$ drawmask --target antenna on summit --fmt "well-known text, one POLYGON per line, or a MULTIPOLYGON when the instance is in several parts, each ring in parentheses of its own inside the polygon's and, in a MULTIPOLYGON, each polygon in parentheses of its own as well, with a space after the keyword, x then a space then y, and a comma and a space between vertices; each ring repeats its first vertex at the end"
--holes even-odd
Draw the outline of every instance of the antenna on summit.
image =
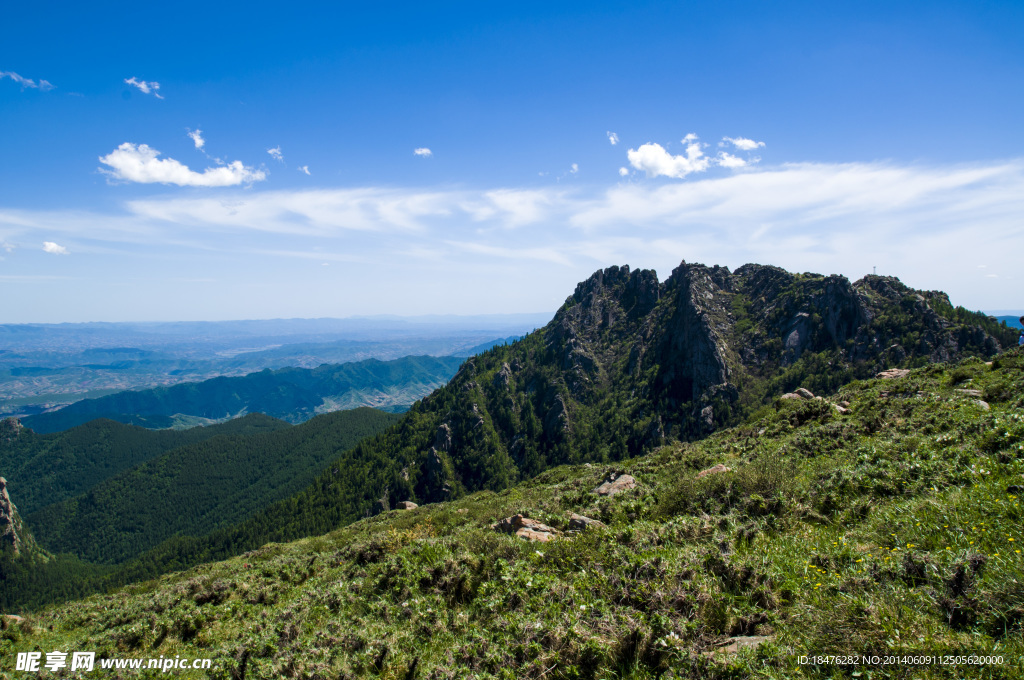
POLYGON ((875 266, 873 266, 873 275, 877 275, 877 267, 875 266))

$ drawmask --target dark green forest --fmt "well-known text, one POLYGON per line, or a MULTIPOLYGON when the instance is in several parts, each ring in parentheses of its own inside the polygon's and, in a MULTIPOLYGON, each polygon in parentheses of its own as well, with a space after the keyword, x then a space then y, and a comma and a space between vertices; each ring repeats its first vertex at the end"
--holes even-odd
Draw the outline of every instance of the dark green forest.
POLYGON ((28 428, 18 427, 9 419, 5 436, 0 436, 0 469, 9 482, 9 491, 22 514, 29 514, 41 508, 75 496, 111 477, 173 449, 217 437, 244 436, 275 431, 291 427, 288 423, 260 414, 251 414, 245 417, 213 426, 177 431, 153 431, 104 419, 98 419, 62 432, 40 435, 28 428))

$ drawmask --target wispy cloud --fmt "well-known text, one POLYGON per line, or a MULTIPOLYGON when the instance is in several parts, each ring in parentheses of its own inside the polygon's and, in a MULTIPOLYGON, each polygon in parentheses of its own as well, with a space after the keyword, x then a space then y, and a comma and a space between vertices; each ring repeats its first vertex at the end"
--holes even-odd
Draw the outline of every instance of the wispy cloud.
POLYGON ((54 242, 47 241, 43 243, 43 251, 51 254, 68 255, 69 251, 64 247, 54 242))
POLYGON ((130 243, 132 250, 158 246, 162 255, 177 248, 181 258, 195 248, 223 251, 226 257, 248 257, 258 248, 326 261, 320 246, 380 267, 386 276, 403 277, 406 270, 465 265, 465 253, 474 253, 473 267, 492 266, 510 279, 495 279, 495 285, 513 285, 515 261, 556 264, 557 276, 538 266, 531 289, 546 285, 570 286, 599 266, 615 263, 656 268, 665 276, 681 259, 735 266, 751 261, 769 263, 800 271, 835 272, 858 278, 876 265, 917 287, 946 288, 959 304, 1012 306, 1012 300, 991 299, 992 291, 971 288, 987 281, 985 274, 1015 270, 1017 253, 1024 252, 1024 160, 958 165, 836 164, 814 163, 746 167, 743 172, 670 183, 622 182, 599 188, 583 185, 541 187, 459 188, 374 187, 288 191, 225 190, 200 196, 176 196, 127 201, 116 213, 46 212, 0 209, 0 241, 24 244, 53 238, 75 242, 76 258, 94 250, 96 241, 130 243), (985 270, 964 262, 987 263, 985 270))
POLYGON ((307 176, 311 175, 308 165, 298 166, 297 170, 307 175, 307 176))
POLYGON ((7 78, 21 85, 23 90, 24 88, 38 89, 45 92, 55 88, 56 87, 46 80, 39 80, 38 83, 31 79, 25 78, 14 72, 0 71, 0 80, 7 78))
POLYGON ((203 150, 205 145, 205 141, 202 136, 202 132, 199 128, 195 130, 188 130, 187 134, 193 140, 196 150, 203 150))
POLYGON ((619 144, 619 137, 615 132, 607 131, 606 133, 609 141, 612 146, 619 144))
POLYGON ((155 81, 151 81, 137 80, 134 76, 124 80, 124 83, 139 89, 142 93, 155 95, 154 96, 159 99, 165 99, 159 92, 160 84, 155 81))
POLYGON ((420 147, 413 150, 414 155, 421 157, 431 157, 434 153, 428 148, 424 147, 420 147))
POLYGON ((280 145, 276 147, 267 149, 267 152, 271 157, 280 162, 283 162, 283 156, 280 145))
POLYGON ((737 138, 723 137, 722 141, 718 143, 720 147, 731 143, 737 150, 750 151, 766 145, 763 141, 755 141, 750 139, 739 137, 737 138))
POLYGON ((225 187, 260 181, 266 179, 266 172, 242 165, 242 161, 235 161, 222 167, 208 168, 202 172, 196 172, 173 158, 159 159, 160 152, 144 144, 136 145, 125 142, 108 155, 99 157, 99 161, 112 169, 101 171, 118 180, 140 183, 158 183, 182 186, 211 187, 225 187))
POLYGON ((570 168, 570 173, 573 174, 577 174, 579 170, 579 167, 577 163, 573 163, 570 168))

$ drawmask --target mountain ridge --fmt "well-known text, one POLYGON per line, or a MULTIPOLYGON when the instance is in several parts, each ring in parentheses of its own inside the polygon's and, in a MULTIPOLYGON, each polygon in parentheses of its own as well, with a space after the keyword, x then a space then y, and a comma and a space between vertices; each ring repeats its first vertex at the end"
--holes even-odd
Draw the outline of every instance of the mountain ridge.
POLYGON ((98 398, 79 401, 55 411, 24 417, 20 422, 39 433, 49 433, 68 429, 99 417, 158 429, 170 427, 184 415, 196 420, 220 421, 253 412, 258 412, 296 424, 305 421, 319 413, 361 406, 392 406, 409 404, 445 382, 461 364, 462 359, 457 357, 410 356, 390 361, 368 360, 338 364, 325 364, 313 369, 295 368, 267 369, 238 377, 218 377, 203 381, 135 391, 126 391, 98 398))

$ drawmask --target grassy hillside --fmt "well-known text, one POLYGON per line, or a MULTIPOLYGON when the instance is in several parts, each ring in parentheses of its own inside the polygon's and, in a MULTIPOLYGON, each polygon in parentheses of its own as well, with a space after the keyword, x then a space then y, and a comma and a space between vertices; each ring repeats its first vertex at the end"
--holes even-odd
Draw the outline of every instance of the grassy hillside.
POLYGON ((154 428, 168 428, 183 420, 189 422, 205 419, 221 420, 249 412, 259 412, 294 423, 300 423, 319 413, 361 406, 400 405, 410 404, 446 382, 457 369, 462 360, 454 357, 411 356, 389 361, 369 360, 340 364, 325 364, 314 369, 295 368, 269 369, 239 377, 219 377, 204 381, 136 391, 126 391, 93 399, 82 400, 56 411, 25 417, 22 423, 38 432, 53 432, 66 429, 97 418, 102 418, 154 428))
POLYGON ((231 422, 181 431, 152 431, 107 420, 96 420, 63 432, 39 435, 10 418, 0 423, 0 473, 8 479, 12 496, 23 514, 29 514, 44 506, 62 501, 82 493, 105 480, 174 448, 197 443, 217 436, 241 436, 275 431, 290 427, 288 423, 260 414, 253 414, 231 422))
POLYGON ((672 443, 626 463, 557 467, 505 491, 481 491, 457 500, 380 514, 324 536, 286 544, 270 544, 240 557, 40 612, 4 630, 0 651, 7 660, 19 651, 95 649, 101 656, 214 658, 213 671, 197 677, 582 678, 1018 677, 1024 674, 1024 567, 1020 499, 1024 476, 1024 355, 1016 349, 988 364, 980 360, 924 367, 902 378, 851 382, 829 400, 777 400, 739 425, 693 443, 672 443), (797 664, 798 656, 806 654, 969 654, 1002 657, 1002 663, 983 666, 843 667, 797 664), (516 512, 566 531, 570 511, 600 520, 607 525, 540 544, 497 532, 490 525, 516 512), (610 473, 634 475, 638 487, 604 499, 592 492, 610 473), (718 463, 730 470, 699 476, 718 463))

